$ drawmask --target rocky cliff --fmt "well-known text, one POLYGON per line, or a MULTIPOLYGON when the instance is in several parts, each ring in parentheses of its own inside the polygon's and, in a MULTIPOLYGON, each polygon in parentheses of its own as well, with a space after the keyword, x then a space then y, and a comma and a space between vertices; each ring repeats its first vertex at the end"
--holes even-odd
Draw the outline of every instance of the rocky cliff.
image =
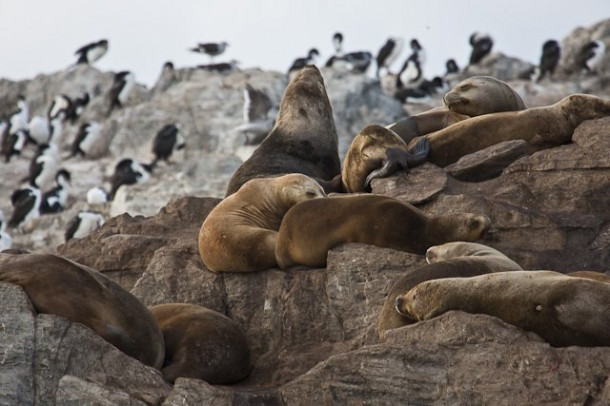
MULTIPOLYGON (((138 87, 126 107, 107 116, 104 96, 112 76, 84 66, 73 70, 18 83, 2 81, 0 89, 8 100, 24 93, 33 114, 42 114, 56 93, 76 94, 86 89, 95 95, 82 120, 102 121, 104 135, 97 158, 64 161, 75 174, 71 208, 62 214, 42 217, 13 236, 15 247, 55 252, 103 272, 131 292, 146 305, 174 302, 199 304, 221 312, 239 323, 248 338, 253 368, 248 379, 233 386, 213 386, 199 380, 178 379, 173 387, 164 382, 159 372, 128 357, 83 326, 58 317, 36 314, 20 287, 0 283, 0 360, 0 399, 7 404, 215 404, 576 404, 599 405, 610 403, 610 348, 553 348, 534 335, 489 316, 450 312, 436 319, 393 330, 382 343, 377 336, 376 323, 388 290, 398 278, 426 263, 424 257, 361 244, 345 244, 329 251, 327 268, 304 271, 272 269, 252 274, 215 274, 206 269, 198 254, 197 235, 204 217, 218 203, 244 149, 240 137, 231 130, 241 122, 242 89, 246 81, 267 91, 278 103, 287 78, 274 72, 248 71, 225 75, 182 69, 156 90, 138 87), (90 236, 63 244, 63 230, 70 217, 85 205, 83 192, 104 181, 119 158, 127 155, 150 161, 150 142, 155 132, 168 122, 180 122, 188 148, 172 165, 162 165, 145 184, 122 188, 115 201, 99 209, 109 216, 105 226, 90 236)), ((481 242, 495 247, 527 269, 550 269, 562 272, 586 269, 610 273, 610 117, 586 122, 577 128, 570 144, 524 156, 517 145, 500 146, 512 153, 493 178, 473 183, 472 178, 489 161, 490 151, 482 151, 444 169, 429 163, 405 173, 373 181, 373 191, 412 202, 428 214, 467 211, 487 214, 493 227, 481 242)), ((385 124, 424 107, 401 106, 369 79, 348 72, 324 70, 343 154, 354 134, 369 123, 385 124)), ((547 104, 592 85, 589 77, 572 76, 562 81, 537 84, 516 80, 509 82, 520 92, 528 106, 547 104)), ((0 205, 6 216, 10 211, 8 198, 28 166, 27 158, 18 158, 0 167, 3 179, 0 205)), ((610 90, 597 81, 593 94, 609 98, 610 90)), ((68 126, 64 139, 67 146, 76 129, 68 126)), ((440 105, 440 96, 433 99, 429 107, 440 105)), ((594 26, 589 35, 600 31, 594 26)))

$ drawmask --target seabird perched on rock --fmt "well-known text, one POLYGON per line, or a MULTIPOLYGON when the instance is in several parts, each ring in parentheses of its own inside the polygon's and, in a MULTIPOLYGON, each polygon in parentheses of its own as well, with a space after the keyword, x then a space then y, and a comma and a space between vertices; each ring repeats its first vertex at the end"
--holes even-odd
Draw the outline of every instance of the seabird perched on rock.
POLYGON ((82 123, 76 137, 72 144, 70 157, 77 155, 83 156, 90 156, 93 148, 99 139, 101 126, 98 122, 92 121, 93 122, 82 123))
POLYGON ((184 139, 180 133, 178 126, 174 124, 168 124, 156 133, 153 143, 152 151, 156 157, 150 165, 153 169, 159 161, 162 160, 168 162, 173 152, 184 148, 186 144, 184 139))
POLYGON ((100 213, 89 211, 80 211, 68 224, 65 234, 65 242, 73 238, 83 238, 89 235, 104 224, 104 217, 100 213))
POLYGON ((582 70, 592 73, 597 73, 597 68, 599 64, 602 60, 606 49, 604 42, 600 40, 596 40, 594 41, 590 41, 583 45, 581 49, 576 58, 577 67, 582 70))
POLYGON ((69 120, 73 125, 81 115, 84 109, 90 101, 90 96, 88 92, 84 92, 82 95, 74 99, 73 100, 69 109, 65 118, 69 120))
POLYGON ((55 96, 49 107, 47 114, 49 120, 56 118, 59 114, 63 112, 63 118, 67 117, 72 108, 72 100, 68 96, 64 94, 59 95, 55 96))
POLYGON ((288 71, 289 74, 296 71, 300 70, 306 66, 311 64, 315 64, 316 59, 319 55, 319 51, 315 48, 311 48, 308 52, 307 57, 301 57, 294 60, 288 71))
POLYGON ((542 47, 542 51, 539 64, 535 72, 535 76, 533 79, 537 82, 543 79, 547 74, 551 77, 554 73, 559 61, 561 54, 561 48, 559 42, 555 40, 547 40, 542 47))
POLYGON ((19 94, 17 102, 17 109, 11 115, 9 119, 9 133, 14 134, 20 130, 24 130, 28 128, 29 116, 29 109, 24 96, 19 94))
POLYGON ((151 165, 141 164, 136 160, 129 158, 125 158, 118 162, 115 167, 115 170, 110 180, 111 186, 111 190, 109 196, 109 200, 113 199, 118 189, 124 185, 131 185, 137 183, 143 183, 149 178, 152 171, 151 165))
POLYGON ((110 101, 110 112, 116 107, 121 108, 126 101, 129 95, 135 84, 135 76, 132 72, 128 71, 121 71, 114 74, 114 80, 111 88, 109 93, 110 101))
POLYGON ((35 186, 43 190, 49 187, 55 178, 59 165, 58 158, 58 153, 56 145, 52 144, 42 144, 38 146, 38 151, 31 161, 29 167, 28 175, 26 179, 30 185, 35 186))
POLYGON ((63 137, 63 122, 65 118, 65 111, 60 111, 54 118, 50 120, 50 126, 49 144, 53 144, 60 145, 63 137))
POLYGON ((398 56, 402 50, 403 44, 403 39, 396 37, 390 37, 386 42, 380 49, 376 57, 377 66, 377 70, 376 75, 378 79, 381 68, 385 68, 389 74, 389 67, 394 61, 398 56))
POLYGON ((11 248, 12 244, 12 240, 11 236, 7 233, 5 232, 6 226, 6 222, 2 211, 0 209, 0 252, 7 249, 11 248))
POLYGON ((2 142, 0 148, 0 155, 4 156, 5 162, 9 163, 12 156, 20 155, 23 149, 27 144, 29 140, 29 135, 27 129, 21 129, 14 133, 6 133, 2 139, 2 142))
POLYGON ((418 39, 412 39, 410 45, 412 52, 411 54, 404 63, 396 79, 396 87, 399 89, 406 87, 417 87, 424 81, 423 68, 423 64, 425 60, 425 52, 417 40, 418 39))
POLYGON ((42 195, 40 210, 41 214, 59 213, 65 209, 69 193, 71 177, 69 172, 65 169, 60 169, 56 174, 55 181, 56 179, 56 186, 42 195))
POLYGON ((343 37, 342 33, 338 32, 333 35, 332 39, 332 43, 335 50, 335 54, 337 55, 341 55, 343 51, 342 52, 343 42, 343 37))
POLYGON ((250 84, 246 83, 244 90, 244 103, 243 108, 244 124, 235 128, 235 131, 243 133, 246 139, 245 145, 255 145, 260 143, 266 137, 273 127, 277 113, 277 109, 269 96, 263 91, 253 88, 250 84))
POLYGON ((24 188, 16 190, 11 194, 11 201, 13 208, 13 212, 7 226, 10 228, 22 227, 25 225, 31 220, 40 216, 39 208, 41 200, 41 194, 40 189, 34 186, 28 186, 24 188))
POLYGON ((459 73, 459 67, 454 59, 448 59, 446 62, 446 71, 445 75, 447 75, 455 73, 459 73))
POLYGON ((370 65, 373 59, 372 53, 367 51, 357 51, 353 52, 347 53, 339 58, 346 63, 350 71, 355 72, 361 73, 365 73, 370 65))
POLYGON ((44 117, 36 115, 38 116, 33 116, 28 125, 28 131, 30 138, 34 143, 38 145, 48 143, 50 139, 51 130, 49 121, 44 117))
POLYGON ((479 63, 482 59, 490 53, 493 46, 493 39, 487 34, 479 34, 478 32, 474 32, 469 38, 469 42, 472 48, 471 55, 470 54, 469 64, 475 64, 479 63))
POLYGON ((205 65, 198 65, 197 68, 200 69, 212 72, 223 73, 228 73, 233 72, 239 70, 238 66, 239 62, 235 60, 231 60, 230 62, 218 63, 209 64, 205 65))
POLYGON ((188 49, 193 52, 206 54, 210 57, 210 61, 213 62, 213 57, 222 54, 226 48, 229 44, 223 40, 222 42, 198 43, 196 47, 188 49))
POLYGON ((109 44, 107 39, 103 39, 98 41, 87 44, 78 49, 75 53, 78 58, 76 64, 91 64, 99 59, 107 52, 109 44))

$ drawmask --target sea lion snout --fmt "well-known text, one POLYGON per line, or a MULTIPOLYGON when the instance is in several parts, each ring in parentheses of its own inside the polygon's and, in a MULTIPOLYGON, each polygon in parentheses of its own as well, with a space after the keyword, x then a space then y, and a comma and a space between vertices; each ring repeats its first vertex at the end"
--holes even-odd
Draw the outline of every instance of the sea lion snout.
POLYGON ((469 103, 468 99, 462 97, 459 92, 454 91, 450 91, 444 96, 443 101, 445 105, 449 110, 453 110, 453 108, 451 108, 457 106, 456 105, 460 104, 464 105, 469 103))

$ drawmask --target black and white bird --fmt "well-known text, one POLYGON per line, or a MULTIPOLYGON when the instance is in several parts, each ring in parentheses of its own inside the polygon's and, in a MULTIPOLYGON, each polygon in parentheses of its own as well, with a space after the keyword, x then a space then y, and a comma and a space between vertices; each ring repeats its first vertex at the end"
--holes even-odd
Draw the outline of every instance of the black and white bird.
POLYGON ((294 60, 288 71, 289 74, 293 72, 298 71, 304 68, 305 66, 316 63, 316 60, 319 55, 319 51, 315 48, 311 48, 308 52, 308 55, 305 57, 301 57, 294 60))
POLYGON ((54 118, 50 120, 50 126, 49 124, 50 131, 48 144, 62 145, 61 144, 63 136, 63 122, 65 118, 65 111, 60 111, 54 118))
POLYGON ((552 77, 559 62, 561 54, 561 48, 559 42, 555 40, 547 40, 543 45, 539 65, 534 68, 534 73, 531 75, 531 79, 538 82, 548 75, 552 77))
POLYGON ((12 239, 10 235, 5 231, 6 229, 6 222, 2 211, 0 209, 0 252, 7 249, 11 248, 12 244, 12 239))
POLYGON ((332 39, 332 43, 335 50, 335 55, 336 55, 340 56, 343 52, 343 37, 342 33, 338 32, 337 32, 333 35, 332 39))
POLYGON ((210 61, 213 62, 213 57, 222 54, 226 49, 229 44, 224 41, 220 42, 198 43, 196 47, 188 49, 193 52, 206 54, 210 57, 210 61))
POLYGON ((26 225, 31 220, 40 216, 39 208, 41 200, 41 192, 39 188, 32 186, 28 186, 24 188, 16 190, 11 194, 11 201, 13 208, 13 212, 7 224, 9 228, 20 228, 26 225))
POLYGON ((597 69, 599 65, 603 58, 606 48, 604 42, 598 40, 590 41, 583 45, 576 58, 577 67, 590 73, 597 73, 597 69))
POLYGON ((424 49, 416 39, 412 39, 410 45, 412 52, 411 54, 404 63, 396 79, 396 85, 397 89, 408 87, 417 87, 424 81, 423 66, 426 58, 424 49))
POLYGON ((469 64, 477 64, 486 56, 491 52, 493 45, 493 39, 487 34, 482 34, 475 32, 469 37, 469 42, 472 48, 471 55, 470 54, 469 64))
POLYGON ((244 101, 243 110, 244 124, 235 128, 235 131, 243 133, 246 139, 245 145, 255 145, 260 143, 266 137, 273 127, 277 114, 277 108, 274 104, 271 99, 264 91, 253 88, 250 84, 246 83, 244 90, 244 101))
POLYGON ((67 117, 72 109, 72 101, 70 97, 64 94, 59 95, 55 96, 49 107, 47 114, 48 119, 51 120, 59 116, 60 113, 63 113, 63 118, 67 117))
POLYGON ((84 109, 90 101, 90 96, 88 92, 84 92, 84 93, 77 97, 73 99, 70 107, 66 115, 66 119, 70 120, 73 125, 78 119, 81 115, 84 109))
POLYGON ((66 208, 68 198, 70 190, 70 185, 71 177, 70 172, 64 169, 60 169, 57 173, 55 178, 56 182, 56 186, 42 195, 40 209, 40 213, 43 214, 58 213, 62 211, 66 208))
POLYGON ((396 37, 390 37, 380 49, 376 57, 377 67, 376 75, 378 79, 379 77, 381 68, 385 68, 387 73, 389 73, 389 67, 396 59, 401 52, 403 47, 403 39, 396 37))
POLYGON ((80 211, 68 224, 65 234, 65 241, 75 238, 77 239, 86 237, 99 228, 104 224, 104 218, 102 214, 90 211, 80 211))
POLYGON ((4 160, 8 163, 13 156, 19 156, 27 144, 30 138, 27 129, 22 129, 14 133, 10 133, 5 130, 6 132, 2 139, 2 142, 0 146, 0 155, 4 156, 4 160))
POLYGON ((78 132, 71 146, 71 152, 70 157, 77 155, 80 155, 81 157, 90 156, 93 151, 93 149, 100 137, 101 126, 98 122, 92 121, 81 124, 78 132))
POLYGON ((150 165, 142 164, 131 158, 124 158, 116 164, 114 172, 110 180, 111 186, 111 190, 109 194, 109 200, 113 200, 116 193, 119 188, 124 185, 130 185, 138 183, 142 183, 149 179, 152 169, 150 165))
POLYGON ((31 140, 37 145, 48 143, 50 139, 51 130, 49 121, 43 116, 35 115, 30 121, 28 125, 28 132, 31 140))
POLYGON ((38 188, 44 190, 51 187, 58 169, 59 169, 59 159, 57 147, 54 143, 49 144, 39 144, 37 153, 30 162, 28 174, 26 179, 30 185, 38 188))
POLYGON ((129 96, 135 84, 135 76, 132 72, 128 71, 121 71, 114 74, 114 80, 111 88, 109 93, 110 101, 110 112, 116 107, 121 108, 124 104, 129 96))
POLYGON ((29 116, 29 109, 24 96, 19 94, 17 101, 17 109, 10 115, 9 122, 9 133, 13 134, 21 130, 25 130, 28 128, 29 116))
POLYGON ((75 51, 75 55, 78 57, 76 64, 91 64, 100 59, 107 52, 109 44, 107 39, 101 39, 101 40, 87 44, 75 51))
POLYGON ((157 132, 153 141, 152 151, 155 156, 154 160, 150 165, 151 169, 155 167, 158 161, 163 160, 168 162, 172 154, 176 151, 184 148, 186 144, 184 139, 180 133, 178 126, 174 124, 167 124, 162 129, 157 132))
POLYGON ((459 67, 454 59, 448 59, 446 62, 446 71, 445 75, 453 74, 455 73, 459 73, 459 67))
POLYGON ((238 66, 239 62, 235 60, 228 61, 230 62, 216 63, 206 64, 202 65, 198 65, 197 68, 200 69, 212 72, 221 73, 229 73, 234 72, 239 70, 238 66))
POLYGON ((349 70, 353 72, 361 73, 365 73, 370 65, 373 59, 372 53, 367 51, 357 51, 353 52, 347 53, 340 57, 348 66, 349 70))

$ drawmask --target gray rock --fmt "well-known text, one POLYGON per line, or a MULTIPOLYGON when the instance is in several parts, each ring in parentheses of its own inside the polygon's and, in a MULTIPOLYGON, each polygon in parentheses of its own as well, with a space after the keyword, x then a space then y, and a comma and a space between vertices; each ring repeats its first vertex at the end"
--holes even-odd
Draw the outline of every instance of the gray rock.
POLYGON ((401 199, 415 205, 424 203, 443 191, 446 187, 447 183, 447 170, 430 163, 425 163, 422 165, 386 178, 373 179, 371 183, 372 187, 372 193, 386 195, 401 199))
POLYGON ((445 168, 450 175, 457 179, 474 182, 486 180, 496 177, 510 164, 527 153, 527 142, 522 140, 514 140, 500 143, 468 155, 464 156, 454 163, 445 168))

